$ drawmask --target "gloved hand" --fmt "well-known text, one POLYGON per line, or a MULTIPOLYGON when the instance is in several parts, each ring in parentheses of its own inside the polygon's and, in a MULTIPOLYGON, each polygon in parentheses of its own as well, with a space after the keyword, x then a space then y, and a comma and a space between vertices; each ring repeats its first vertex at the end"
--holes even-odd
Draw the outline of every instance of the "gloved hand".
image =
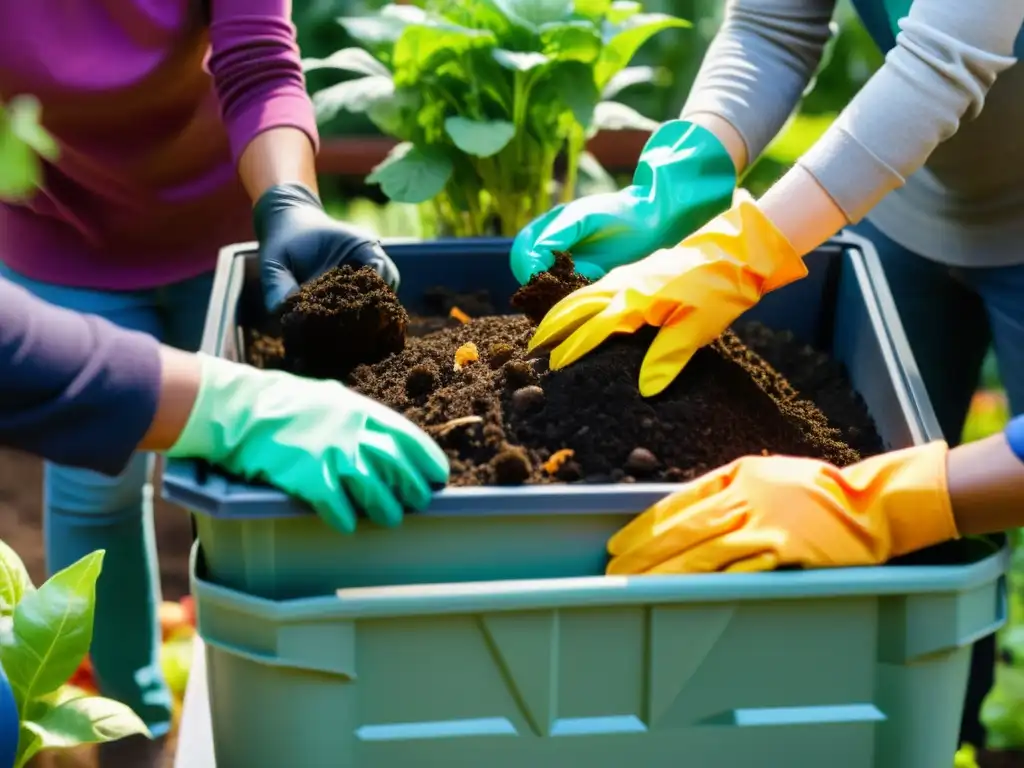
POLYGON ((659 249, 676 245, 686 236, 729 207, 736 180, 735 166, 726 149, 710 131, 686 121, 675 120, 664 124, 652 134, 641 154, 632 185, 618 192, 588 196, 558 207, 527 225, 514 240, 511 253, 511 268, 518 282, 525 284, 533 274, 548 270, 554 263, 553 251, 569 251, 573 257, 577 271, 591 280, 597 280, 615 267, 639 260, 659 249))
POLYGON ((607 546, 612 558, 607 568, 608 574, 731 572, 763 571, 782 566, 824 567, 873 565, 958 536, 949 500, 946 477, 947 446, 942 441, 872 457, 842 470, 817 460, 779 456, 743 458, 699 478, 651 507, 614 535, 607 546))
POLYGON ((167 456, 205 459, 247 479, 268 481, 286 493, 308 502, 329 525, 347 534, 356 528, 356 509, 363 510, 374 523, 390 527, 399 524, 405 510, 421 510, 431 501, 432 487, 444 486, 450 472, 446 455, 429 436, 396 412, 334 382, 306 379, 277 371, 265 371, 203 355, 200 392, 184 430, 167 456))
POLYGON ((751 200, 742 200, 673 249, 661 250, 634 264, 616 268, 604 278, 567 296, 548 312, 530 341, 529 349, 559 343, 550 356, 551 369, 561 369, 585 355, 615 333, 631 333, 646 325, 661 327, 641 366, 639 388, 643 397, 658 394, 671 383, 699 348, 712 342, 765 293, 807 275, 806 267, 791 245, 751 200))
POLYGON ((400 280, 398 270, 375 237, 331 218, 324 210, 319 198, 302 184, 281 184, 271 188, 260 197, 253 211, 254 228, 260 245, 261 278, 266 309, 272 311, 302 284, 339 265, 348 264, 355 267, 370 266, 396 291, 400 280))

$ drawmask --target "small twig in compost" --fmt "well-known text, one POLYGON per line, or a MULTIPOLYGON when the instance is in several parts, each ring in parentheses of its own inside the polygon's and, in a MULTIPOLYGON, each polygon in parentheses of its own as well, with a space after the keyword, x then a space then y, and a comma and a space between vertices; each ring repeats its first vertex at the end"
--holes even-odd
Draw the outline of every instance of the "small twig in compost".
POLYGON ((469 416, 457 418, 440 425, 435 425, 426 427, 427 431, 435 434, 439 437, 443 437, 456 428, 481 423, 483 420, 481 416, 469 416))

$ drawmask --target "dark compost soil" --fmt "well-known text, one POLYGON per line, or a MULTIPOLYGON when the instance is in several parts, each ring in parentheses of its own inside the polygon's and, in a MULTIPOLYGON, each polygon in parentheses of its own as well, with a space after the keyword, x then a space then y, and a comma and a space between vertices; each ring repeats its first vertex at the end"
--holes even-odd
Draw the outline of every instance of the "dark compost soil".
MULTIPOLYGON (((756 325, 729 333, 698 353, 670 388, 654 398, 642 398, 637 389, 638 370, 654 330, 614 338, 565 370, 549 371, 545 354, 525 352, 534 324, 525 316, 475 316, 474 311, 493 311, 482 298, 475 307, 466 298, 438 293, 438 317, 429 322, 414 317, 408 324, 412 334, 400 349, 334 377, 401 412, 433 435, 452 460, 452 485, 590 482, 685 481, 743 455, 776 453, 809 456, 845 466, 881 449, 881 442, 860 398, 851 389, 840 366, 787 336, 756 325), (472 343, 479 357, 464 362, 456 365, 456 351, 472 343), (442 316, 454 305, 473 319, 464 323, 442 316), (801 395, 758 351, 803 386, 801 395)), ((351 307, 328 296, 333 292, 376 305, 363 314, 396 316, 385 286, 369 269, 344 275, 345 280, 358 280, 359 292, 340 289, 338 270, 306 286, 280 320, 286 329, 317 323, 316 343, 301 340, 303 369, 295 370, 291 348, 284 357, 284 367, 301 372, 339 366, 340 350, 355 334, 341 331, 343 316, 353 317, 351 307), (334 328, 335 338, 321 335, 334 328)), ((534 278, 513 300, 512 306, 539 318, 560 298, 586 283, 563 254, 552 271, 534 278)), ((349 354, 341 370, 353 361, 349 354)))

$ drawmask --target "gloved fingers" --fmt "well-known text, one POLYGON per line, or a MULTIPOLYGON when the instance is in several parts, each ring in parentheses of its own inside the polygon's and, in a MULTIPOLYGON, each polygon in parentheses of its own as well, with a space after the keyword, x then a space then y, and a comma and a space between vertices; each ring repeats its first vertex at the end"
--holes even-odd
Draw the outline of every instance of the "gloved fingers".
POLYGON ((555 220, 564 208, 563 204, 542 215, 531 222, 518 233, 513 242, 510 255, 510 266, 516 279, 521 285, 525 285, 533 275, 550 269, 554 262, 553 250, 565 250, 567 245, 558 241, 553 249, 550 245, 538 248, 538 242, 550 223, 555 220))
POLYGON ((404 513, 403 507, 395 497, 390 488, 378 477, 375 464, 366 458, 367 445, 361 444, 358 449, 354 471, 345 474, 342 480, 343 487, 356 507, 363 512, 376 524, 385 527, 394 527, 400 523, 404 513))
POLYGON ((673 516, 627 543, 619 542, 622 552, 610 561, 607 570, 607 574, 634 574, 651 572, 663 563, 673 561, 684 553, 712 542, 742 527, 747 520, 741 509, 718 497, 711 497, 702 500, 690 507, 681 509, 673 516))
POLYGON ((590 352, 613 335, 619 333, 633 333, 645 324, 641 312, 630 312, 624 315, 622 310, 611 304, 601 312, 584 323, 551 352, 549 364, 552 370, 558 370, 574 362, 590 352))
POLYGON ((268 312, 273 312, 289 297, 299 291, 299 286, 295 278, 289 270, 278 264, 265 263, 261 271, 261 280, 263 291, 265 307, 268 312))
POLYGON ((542 319, 528 345, 528 352, 557 343, 569 336, 582 325, 606 309, 610 300, 606 295, 587 295, 581 291, 588 290, 584 288, 571 294, 556 304, 542 319))
POLYGON ((590 281, 595 282, 603 278, 607 273, 604 267, 599 263, 582 258, 577 258, 574 263, 575 271, 582 276, 590 281))
MULTIPOLYGON (((316 514, 331 527, 344 534, 350 534, 354 532, 356 527, 356 513, 343 485, 338 482, 344 479, 340 478, 324 478, 327 482, 326 492, 315 496, 306 497, 316 514)), ((302 496, 302 492, 298 491, 298 495, 302 496)))
POLYGON ((682 370, 690 361, 700 345, 694 337, 696 329, 683 314, 678 323, 662 327, 647 351, 641 366, 639 381, 639 389, 642 397, 651 397, 664 391, 676 378, 682 370))
POLYGON ((429 484, 418 468, 412 462, 395 435, 377 433, 364 440, 361 445, 363 458, 372 466, 375 475, 390 491, 398 501, 402 508, 419 511, 428 505, 432 497, 432 492, 429 484))
POLYGON ((773 552, 764 552, 754 556, 743 559, 731 564, 725 568, 725 573, 756 573, 775 570, 779 567, 779 557, 773 552))
MULTIPOLYGON (((369 266, 376 271, 392 290, 397 292, 400 284, 400 276, 399 271, 392 259, 388 256, 379 242, 368 241, 361 245, 346 258, 343 263, 353 262, 360 265, 369 266)), ((323 272, 336 265, 330 264, 323 267, 323 272)))
POLYGON ((718 537, 705 539, 703 542, 649 568, 643 573, 664 575, 677 574, 714 573, 724 571, 735 564, 773 554, 773 548, 759 532, 735 531, 718 537))
POLYGON ((664 497, 636 517, 612 536, 607 545, 609 555, 618 556, 653 538, 666 528, 678 521, 680 514, 686 512, 699 502, 719 494, 729 485, 738 465, 735 461, 680 486, 679 490, 664 497))
POLYGON ((378 418, 382 425, 387 429, 404 457, 429 484, 435 487, 444 487, 448 482, 450 470, 448 458, 441 447, 427 434, 396 412, 390 411, 382 418, 378 418))

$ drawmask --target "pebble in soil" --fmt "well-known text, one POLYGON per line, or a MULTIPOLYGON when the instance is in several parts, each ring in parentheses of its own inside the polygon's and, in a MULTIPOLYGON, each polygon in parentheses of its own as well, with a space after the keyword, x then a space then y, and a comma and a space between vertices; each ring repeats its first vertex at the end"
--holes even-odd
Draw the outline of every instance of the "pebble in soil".
POLYGON ((295 373, 311 377, 343 380, 358 365, 377 362, 404 349, 409 318, 394 292, 371 267, 340 266, 332 269, 306 284, 283 304, 280 318, 284 351, 284 366, 295 373))

